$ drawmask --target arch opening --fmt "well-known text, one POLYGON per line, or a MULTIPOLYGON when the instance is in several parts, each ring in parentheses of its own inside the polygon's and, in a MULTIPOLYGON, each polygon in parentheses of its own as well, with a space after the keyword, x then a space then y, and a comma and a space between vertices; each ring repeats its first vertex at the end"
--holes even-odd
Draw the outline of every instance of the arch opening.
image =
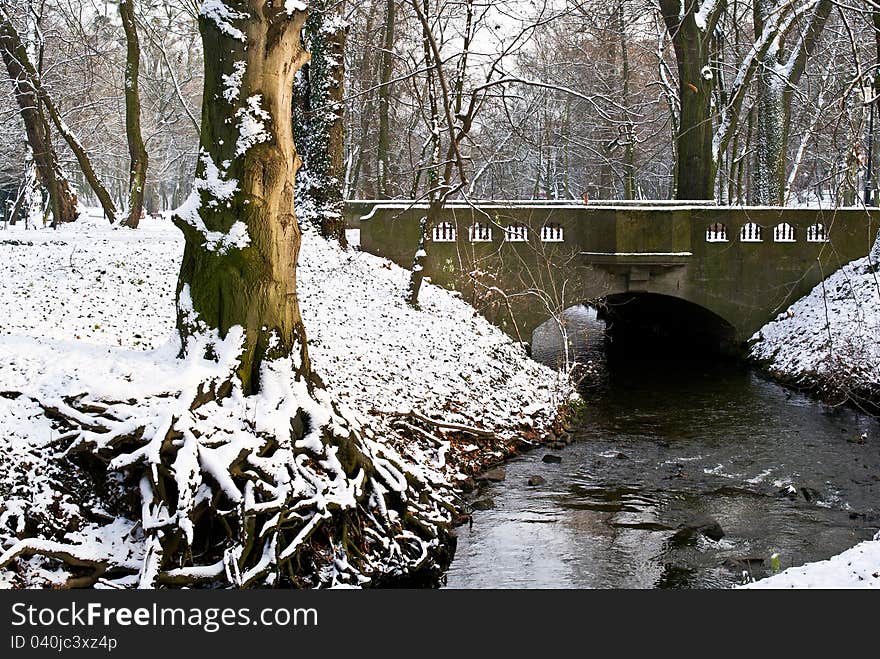
POLYGON ((596 375, 612 364, 666 362, 670 360, 701 361, 706 357, 737 356, 741 354, 734 327, 720 316, 697 304, 671 296, 642 292, 616 294, 565 309, 558 317, 549 318, 531 333, 531 356, 538 361, 560 369, 576 362, 587 367, 586 375, 596 375))
POLYGON ((652 293, 641 292, 610 295, 597 302, 598 318, 606 323, 606 350, 610 356, 667 356, 671 354, 686 356, 699 356, 705 354, 723 354, 734 355, 738 353, 735 328, 726 320, 704 307, 680 298, 652 293))
POLYGON ((591 363, 602 363, 605 351, 604 345, 605 323, 598 319, 598 312, 596 308, 585 304, 578 304, 567 308, 555 318, 550 318, 535 328, 531 335, 530 347, 532 359, 561 370, 575 361, 582 364, 591 363))

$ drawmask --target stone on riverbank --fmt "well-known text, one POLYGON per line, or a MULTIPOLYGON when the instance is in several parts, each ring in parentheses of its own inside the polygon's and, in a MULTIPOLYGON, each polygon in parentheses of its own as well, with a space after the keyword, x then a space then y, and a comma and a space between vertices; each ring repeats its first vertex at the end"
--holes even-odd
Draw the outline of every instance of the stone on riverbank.
POLYGON ((495 508, 495 502, 490 498, 486 497, 475 501, 471 505, 471 509, 477 511, 483 511, 493 509, 495 508))
POLYGON ((503 482, 506 478, 506 469, 503 465, 489 470, 482 474, 477 476, 476 480, 486 482, 503 482))

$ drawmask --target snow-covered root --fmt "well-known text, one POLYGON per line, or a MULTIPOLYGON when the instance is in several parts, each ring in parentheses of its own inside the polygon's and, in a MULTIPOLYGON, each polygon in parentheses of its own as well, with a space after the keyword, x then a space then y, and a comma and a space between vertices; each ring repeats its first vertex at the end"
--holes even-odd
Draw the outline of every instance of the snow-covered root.
POLYGON ((98 464, 108 482, 122 473, 125 486, 138 492, 139 508, 129 505, 130 524, 124 542, 100 543, 89 539, 105 535, 113 523, 80 531, 78 543, 35 537, 21 539, 0 555, 0 570, 20 557, 36 554, 64 561, 80 579, 71 585, 90 585, 98 580, 142 587, 206 585, 240 587, 365 585, 409 578, 438 576, 449 556, 451 496, 440 475, 408 464, 388 446, 373 439, 371 431, 339 413, 324 389, 313 386, 298 374, 288 359, 263 363, 258 395, 244 396, 234 374, 243 334, 234 328, 222 341, 208 333, 196 337, 189 347, 180 391, 160 391, 129 401, 94 400, 87 394, 52 400, 34 398, 59 425, 66 447, 59 458, 93 471, 98 464))

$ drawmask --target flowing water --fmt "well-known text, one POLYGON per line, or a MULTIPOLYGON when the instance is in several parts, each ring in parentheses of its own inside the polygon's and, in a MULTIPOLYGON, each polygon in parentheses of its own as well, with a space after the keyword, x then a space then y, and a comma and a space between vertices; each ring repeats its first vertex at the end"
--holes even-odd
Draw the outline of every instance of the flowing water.
MULTIPOLYGON (((569 332, 577 360, 592 363, 595 373, 583 391, 587 404, 570 446, 560 450, 535 450, 507 464, 506 481, 488 486, 476 498, 492 500, 495 508, 474 512, 472 525, 458 528, 458 547, 446 584, 458 588, 722 588, 769 574, 772 569, 825 559, 873 536, 880 524, 880 424, 877 419, 850 409, 834 409, 773 383, 755 371, 735 363, 715 360, 689 361, 646 355, 630 358, 604 354, 602 325, 591 311, 581 307, 569 313, 569 332), (724 537, 715 541, 700 533, 680 532, 680 527, 704 523, 709 518, 724 530, 724 537), (549 453, 562 457, 562 463, 546 464, 541 459, 549 453), (532 475, 547 481, 538 487, 526 485, 532 475)), ((555 364, 561 352, 559 337, 549 330, 535 337, 534 354, 538 360, 555 364)))

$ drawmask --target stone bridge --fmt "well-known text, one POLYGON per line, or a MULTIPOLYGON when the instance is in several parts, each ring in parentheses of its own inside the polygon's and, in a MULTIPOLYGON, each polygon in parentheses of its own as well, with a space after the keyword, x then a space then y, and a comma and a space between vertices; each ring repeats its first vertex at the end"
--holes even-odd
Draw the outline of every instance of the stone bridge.
MULTIPOLYGON (((868 253, 880 224, 880 211, 853 209, 722 207, 706 203, 655 202, 575 203, 510 201, 449 204, 430 232, 424 273, 436 284, 456 290, 487 318, 518 340, 530 342, 533 329, 581 302, 596 307, 608 324, 609 335, 640 341, 656 338, 675 338, 688 344, 730 349, 741 347, 755 332, 841 266, 868 253)), ((419 240, 419 223, 428 205, 396 200, 392 202, 349 202, 350 227, 360 224, 362 250, 388 258, 409 269, 419 240)))

